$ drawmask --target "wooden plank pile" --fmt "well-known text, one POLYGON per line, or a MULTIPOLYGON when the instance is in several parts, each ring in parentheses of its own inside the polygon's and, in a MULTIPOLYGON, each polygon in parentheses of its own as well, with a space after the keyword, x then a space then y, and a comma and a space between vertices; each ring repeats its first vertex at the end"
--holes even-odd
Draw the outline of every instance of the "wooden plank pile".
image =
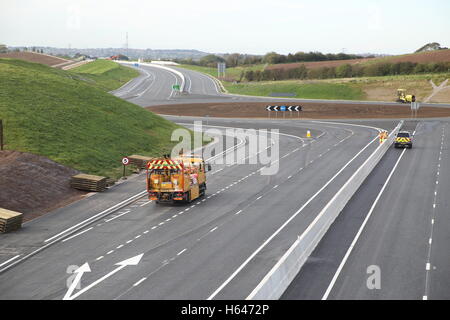
POLYGON ((13 211, 1 208, 0 209, 0 233, 4 233, 17 230, 21 228, 22 224, 23 214, 18 212, 13 211))
POLYGON ((137 155, 130 155, 132 156, 128 156, 129 162, 130 160, 129 165, 133 165, 137 167, 139 169, 144 169, 146 166, 148 161, 152 160, 154 158, 145 156, 137 155))
POLYGON ((107 189, 107 178, 102 176, 98 176, 85 174, 78 174, 76 175, 71 177, 70 184, 71 187, 77 189, 87 191, 101 192, 107 189))

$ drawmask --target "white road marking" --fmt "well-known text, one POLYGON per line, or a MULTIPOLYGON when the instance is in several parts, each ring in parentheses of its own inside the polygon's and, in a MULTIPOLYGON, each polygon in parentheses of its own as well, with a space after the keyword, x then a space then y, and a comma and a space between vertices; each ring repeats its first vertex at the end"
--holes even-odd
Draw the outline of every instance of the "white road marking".
POLYGON ((137 286, 147 279, 146 277, 145 277, 141 279, 132 286, 136 286, 135 287, 137 286))
POLYGON ((278 185, 276 185, 272 188, 274 189, 278 188, 278 185))
POLYGON ((152 200, 148 201, 140 205, 142 207, 152 202, 152 200))
POLYGON ((136 237, 135 235, 135 239, 137 239, 141 237, 141 235, 137 235, 136 237))
POLYGON ((352 251, 358 240, 366 224, 373 212, 375 208, 385 189, 394 173, 401 159, 405 153, 407 149, 403 149, 403 150, 390 173, 378 195, 377 196, 361 226, 346 253, 331 281, 325 293, 322 298, 323 301, 327 299, 345 264, 352 251))
POLYGON ((142 233, 145 234, 146 234, 150 231, 148 230, 147 230, 142 233))
POLYGON ((184 249, 178 253, 177 252, 177 256, 178 256, 185 252, 187 249, 186 248, 184 249))
POLYGON ((292 175, 288 176, 287 180, 288 179, 292 178, 292 175))
POLYGON ((1 268, 2 266, 7 264, 12 261, 16 259, 20 256, 20 255, 21 254, 17 255, 10 259, 6 261, 1 264, 0 265, 1 268))
POLYGON ((235 213, 235 215, 239 215, 242 211, 243 210, 239 210, 239 211, 235 213))
POLYGON ((219 228, 217 226, 215 227, 209 231, 210 233, 213 232, 219 228))
POLYGON ((74 235, 70 236, 70 237, 63 240, 62 242, 65 242, 73 238, 77 237, 77 236, 82 234, 94 228, 92 227, 89 228, 84 230, 74 235))
POLYGON ((163 222, 159 223, 160 226, 165 224, 163 223, 165 222, 163 222))
POLYGON ((375 141, 379 138, 375 137, 339 170, 331 179, 314 194, 311 198, 284 223, 257 249, 226 279, 206 300, 212 300, 227 284, 233 280, 236 276, 256 255, 277 235, 311 202, 343 171, 349 166, 351 162, 355 159, 375 141))
POLYGON ((260 196, 255 199, 258 200, 262 198, 262 196, 260 196))
POLYGON ((151 229, 153 230, 157 228, 157 226, 153 226, 151 229))
POLYGON ((430 263, 427 263, 426 266, 426 270, 429 271, 430 269, 430 263))
POLYGON ((106 219, 105 218, 105 222, 109 222, 117 218, 129 213, 130 212, 132 211, 127 211, 123 213, 113 217, 114 218, 106 219))
POLYGON ((114 252, 114 250, 111 250, 106 253, 108 255, 114 252))
POLYGON ((118 246, 117 245, 116 249, 119 249, 123 247, 125 245, 122 244, 118 246))
POLYGON ((96 261, 98 261, 104 258, 104 256, 99 256, 101 257, 96 258, 96 261))
POLYGON ((128 244, 130 243, 134 240, 129 240, 125 242, 128 244))

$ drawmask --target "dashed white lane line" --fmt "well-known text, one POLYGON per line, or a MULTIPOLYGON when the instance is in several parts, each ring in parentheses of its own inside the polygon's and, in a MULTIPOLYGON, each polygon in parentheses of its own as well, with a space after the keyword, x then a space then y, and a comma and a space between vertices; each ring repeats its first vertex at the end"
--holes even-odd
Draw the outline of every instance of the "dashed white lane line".
POLYGON ((278 188, 279 185, 276 185, 272 188, 274 189, 278 188))
POLYGON ((135 287, 139 285, 148 278, 145 277, 136 282, 133 286, 135 287))
POLYGON ((262 198, 262 196, 260 196, 255 199, 258 200, 262 198))
POLYGON ((150 229, 153 230, 157 228, 157 226, 154 226, 150 229))
POLYGON ((135 235, 135 239, 137 239, 141 237, 141 235, 137 235, 136 237, 135 235))
POLYGON ((178 256, 185 252, 187 249, 186 248, 184 249, 178 253, 177 252, 177 256, 178 256))
POLYGON ((210 233, 213 232, 219 228, 217 226, 215 227, 209 231, 210 233))
POLYGON ((91 230, 92 229, 94 228, 92 227, 89 228, 84 230, 76 234, 71 236, 71 237, 65 239, 61 242, 65 242, 80 235, 85 233, 86 232, 91 230))
POLYGON ((148 230, 147 230, 142 233, 145 234, 146 234, 150 231, 148 230))
POLYGON ((164 222, 160 222, 162 223, 157 224, 161 226, 162 225, 164 225, 164 222))
POLYGON ((130 243, 134 240, 129 240, 125 242, 128 244, 130 243))
POLYGON ((111 250, 106 253, 108 255, 114 252, 114 250, 111 250))
POLYGON ((122 244, 118 246, 117 245, 116 249, 119 249, 123 247, 125 245, 122 244))
POLYGON ((99 256, 101 257, 96 258, 96 261, 98 261, 104 258, 104 256, 99 256))
POLYGON ((239 211, 235 213, 235 215, 239 215, 242 211, 243 210, 239 210, 239 211))
POLYGON ((288 179, 292 178, 292 175, 288 176, 287 180, 288 179))
POLYGON ((172 218, 176 218, 177 216, 177 214, 176 214, 172 216, 172 218))

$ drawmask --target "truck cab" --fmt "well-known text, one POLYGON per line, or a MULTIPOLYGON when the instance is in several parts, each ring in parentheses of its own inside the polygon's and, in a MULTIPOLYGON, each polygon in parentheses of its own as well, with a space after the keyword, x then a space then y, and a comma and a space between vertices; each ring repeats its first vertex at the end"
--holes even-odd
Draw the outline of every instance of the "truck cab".
POLYGON ((206 191, 206 171, 210 169, 210 165, 205 163, 204 158, 192 156, 182 156, 175 158, 171 158, 165 157, 152 160, 147 164, 147 190, 149 195, 149 199, 153 200, 157 203, 164 202, 174 203, 179 202, 190 202, 205 195, 206 191))

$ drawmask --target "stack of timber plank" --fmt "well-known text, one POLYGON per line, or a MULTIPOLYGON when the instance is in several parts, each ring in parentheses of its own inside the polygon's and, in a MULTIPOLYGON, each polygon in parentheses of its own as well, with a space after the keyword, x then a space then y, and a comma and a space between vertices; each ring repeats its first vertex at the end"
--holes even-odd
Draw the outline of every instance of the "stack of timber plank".
POLYGON ((21 228, 22 224, 23 214, 18 212, 13 211, 1 208, 0 209, 0 233, 4 233, 17 230, 21 228))
POLYGON ((146 166, 148 161, 152 160, 154 158, 145 156, 137 155, 130 155, 132 156, 128 156, 129 162, 130 165, 134 165, 135 166, 139 169, 144 169, 146 166))
POLYGON ((78 174, 76 175, 71 177, 71 179, 70 183, 71 187, 77 189, 87 191, 101 192, 107 189, 107 178, 102 176, 98 176, 85 174, 78 174))

